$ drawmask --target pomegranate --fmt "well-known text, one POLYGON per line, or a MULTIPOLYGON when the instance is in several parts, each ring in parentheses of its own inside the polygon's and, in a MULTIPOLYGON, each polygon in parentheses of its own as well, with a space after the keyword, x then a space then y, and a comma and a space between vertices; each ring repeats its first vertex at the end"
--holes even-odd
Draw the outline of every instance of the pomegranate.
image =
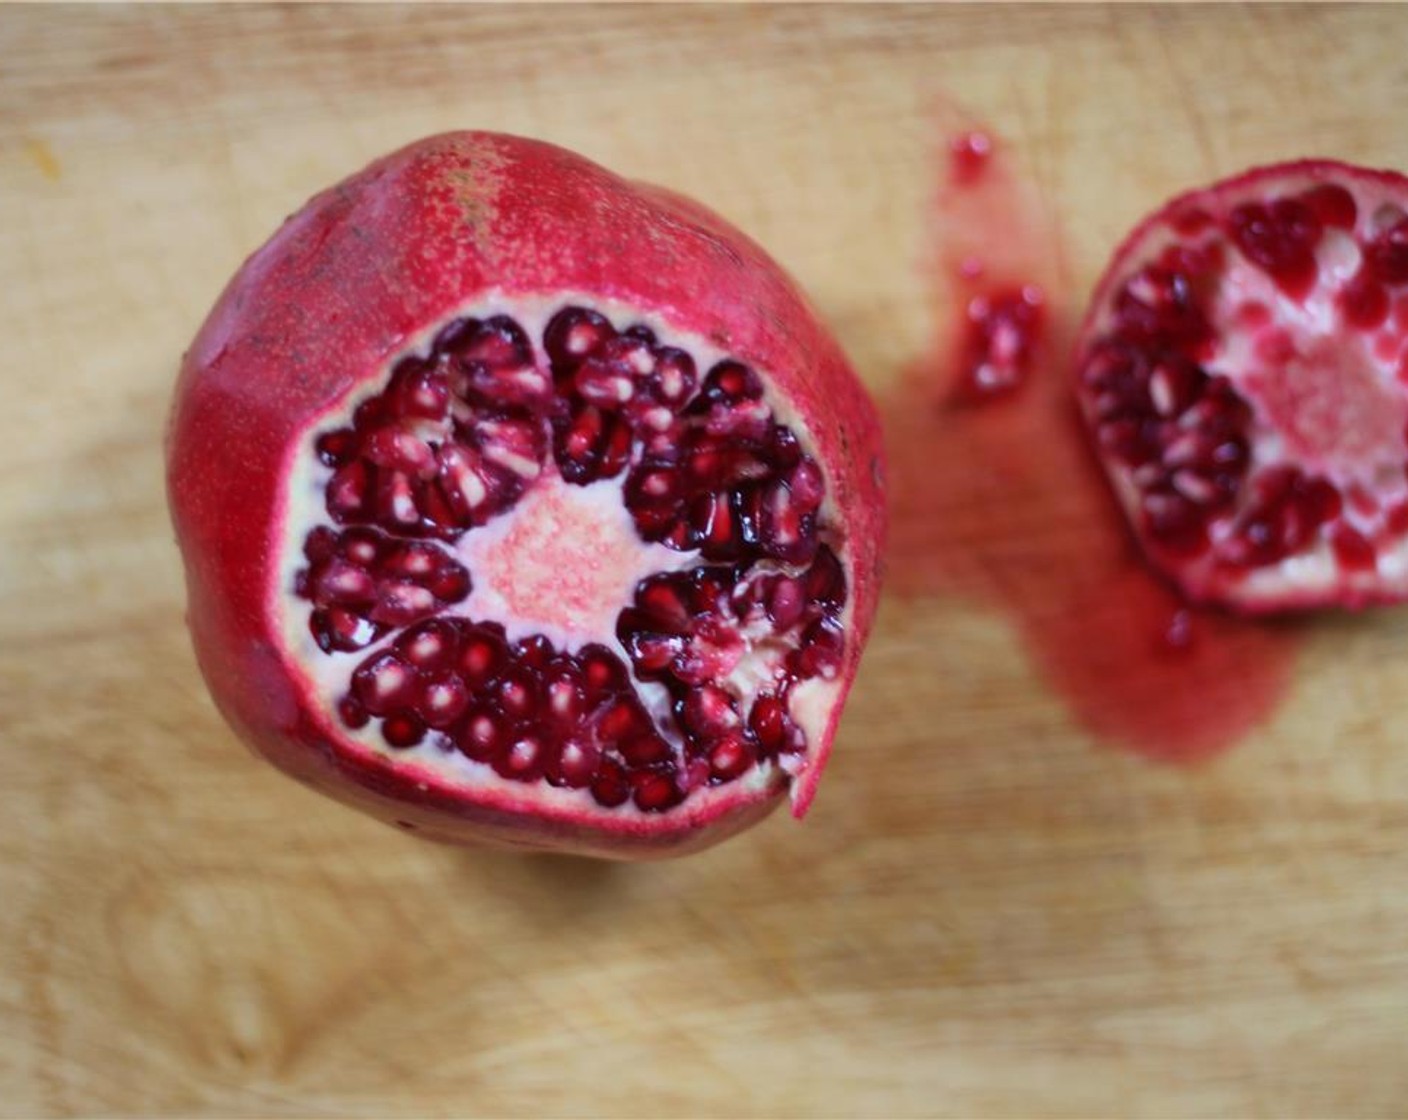
POLYGON ((378 817, 437 839, 496 843, 621 858, 666 855, 702 848, 759 820, 789 791, 796 816, 811 803, 874 613, 884 506, 882 452, 874 409, 840 351, 785 273, 754 243, 693 201, 621 178, 559 147, 503 135, 458 132, 413 143, 313 199, 244 264, 217 302, 183 362, 168 435, 168 491, 189 588, 189 622, 201 668, 222 714, 255 750, 298 779, 378 817))
POLYGON ((1099 456, 1147 557, 1190 599, 1252 613, 1340 605, 1353 607, 1408 598, 1408 196, 1405 177, 1318 159, 1264 167, 1176 198, 1142 223, 1122 245, 1096 291, 1077 349, 1078 397, 1099 456))

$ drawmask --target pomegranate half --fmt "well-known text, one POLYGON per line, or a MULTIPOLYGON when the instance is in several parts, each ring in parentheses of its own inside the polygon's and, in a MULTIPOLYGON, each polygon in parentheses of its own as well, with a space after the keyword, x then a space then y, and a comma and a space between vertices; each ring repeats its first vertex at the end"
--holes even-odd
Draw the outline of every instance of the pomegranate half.
POLYGON ((1120 247, 1095 293, 1078 348, 1078 395, 1099 455, 1149 560, 1191 599, 1250 613, 1408 600, 1408 178, 1316 159, 1264 167, 1176 198, 1145 220, 1120 247))
POLYGON ((190 627, 202 671, 224 717, 255 750, 301 781, 388 821, 435 838, 635 858, 694 851, 762 819, 789 790, 797 816, 810 804, 874 614, 884 513, 882 448, 874 409, 843 355, 785 273, 745 236, 687 198, 620 178, 564 149, 506 135, 464 132, 433 137, 399 150, 308 202, 233 277, 185 357, 168 432, 168 494, 188 581, 190 627))

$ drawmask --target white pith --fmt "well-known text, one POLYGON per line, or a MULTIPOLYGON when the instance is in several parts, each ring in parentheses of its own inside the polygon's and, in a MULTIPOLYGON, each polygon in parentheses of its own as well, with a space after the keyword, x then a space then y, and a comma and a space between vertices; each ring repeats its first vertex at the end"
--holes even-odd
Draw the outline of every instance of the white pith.
MULTIPOLYGON (((1302 300, 1284 294, 1268 272, 1245 257, 1219 223, 1238 203, 1269 201, 1265 182, 1250 183, 1242 195, 1218 199, 1219 224, 1190 238, 1163 221, 1149 228, 1107 289, 1107 296, 1174 244, 1194 247, 1221 240, 1226 256, 1217 295, 1204 306, 1219 346, 1216 355, 1201 364, 1209 375, 1226 377, 1254 410, 1248 430, 1251 458, 1246 478, 1280 464, 1298 465, 1279 430, 1269 423, 1256 383, 1270 369, 1256 351, 1264 335, 1282 329, 1290 334, 1298 360, 1333 345, 1340 369, 1351 363, 1381 388, 1401 443, 1404 420, 1408 420, 1408 398, 1396 372, 1400 360, 1408 351, 1408 337, 1392 306, 1408 292, 1408 285, 1390 288, 1390 312, 1381 325, 1368 331, 1345 326, 1335 296, 1357 272, 1363 255, 1359 245, 1381 229, 1385 213, 1402 217, 1398 198, 1371 181, 1343 182, 1359 206, 1353 232, 1327 228, 1316 248, 1318 276, 1310 294, 1302 300), (1252 301, 1271 310, 1266 326, 1254 329, 1234 320, 1236 309, 1252 301)), ((1365 512, 1347 501, 1339 518, 1375 542, 1377 554, 1375 570, 1344 570, 1323 532, 1301 551, 1275 563, 1238 570, 1217 566, 1218 551, 1232 538, 1237 520, 1254 499, 1245 485, 1236 504, 1208 519, 1211 548, 1202 556, 1178 562, 1179 580, 1192 595, 1215 594, 1233 581, 1236 601, 1245 607, 1276 607, 1331 598, 1368 599, 1408 591, 1408 537, 1380 539, 1385 511, 1408 499, 1408 479, 1401 468, 1408 446, 1398 446, 1398 470, 1379 470, 1369 479, 1359 471, 1345 470, 1332 458, 1307 468, 1342 489, 1358 479, 1379 500, 1378 510, 1365 512)), ((1127 465, 1107 460, 1106 468, 1122 505, 1132 520, 1139 518, 1143 494, 1127 465)), ((1115 328, 1114 299, 1106 298, 1089 328, 1088 338, 1100 338, 1115 328)), ((1278 181, 1273 197, 1291 196, 1327 181, 1310 177, 1278 181)), ((1082 402, 1092 425, 1097 421, 1087 395, 1082 402)))
MULTIPOLYGON (((269 591, 269 603, 291 667, 314 697, 331 733, 353 750, 375 756, 421 779, 422 788, 494 791, 494 802, 510 809, 516 804, 539 813, 556 805, 574 819, 658 818, 627 803, 613 809, 600 806, 586 789, 559 788, 544 781, 521 783, 500 777, 488 764, 471 761, 434 730, 417 747, 392 748, 383 741, 376 720, 356 731, 342 724, 335 711, 355 668, 404 632, 398 629, 355 653, 325 653, 315 642, 308 626, 311 604, 294 593, 296 573, 308 565, 302 550, 308 532, 318 524, 339 528, 327 513, 325 489, 332 472, 312 454, 317 434, 350 425, 356 406, 385 390, 390 371, 402 357, 427 354, 440 328, 457 319, 509 315, 527 334, 540 368, 548 368, 541 341, 548 322, 561 308, 576 305, 600 311, 619 329, 636 323, 651 327, 662 343, 679 347, 692 356, 701 375, 729 354, 632 307, 585 293, 562 292, 536 298, 485 296, 452 310, 386 359, 378 373, 309 424, 288 454, 277 582, 269 591)), ((451 543, 435 542, 467 567, 474 585, 469 599, 446 609, 440 617, 502 622, 511 641, 535 632, 548 638, 559 651, 575 652, 591 641, 608 646, 629 670, 632 662, 616 636, 616 618, 642 577, 710 564, 699 552, 680 552, 638 539, 621 493, 628 472, 579 488, 558 477, 549 448, 543 473, 509 510, 451 543), (512 542, 514 510, 543 496, 534 487, 552 488, 578 524, 591 524, 594 531, 586 552, 601 559, 590 587, 604 599, 589 609, 563 612, 560 604, 546 604, 537 617, 507 616, 503 575, 533 553, 532 542, 512 542)), ((790 780, 803 770, 823 739, 841 687, 838 680, 816 678, 793 685, 791 716, 807 737, 807 754, 758 764, 732 783, 695 788, 671 815, 705 814, 713 801, 730 801, 773 785, 782 771, 790 780)), ((746 653, 721 684, 746 698, 781 662, 777 644, 745 625, 746 653)), ((684 751, 672 723, 670 697, 663 685, 634 679, 633 687, 681 762, 684 751)), ((842 563, 849 589, 853 584, 845 542, 838 533, 832 483, 822 467, 827 492, 817 518, 818 540, 831 546, 842 563)), ((767 370, 761 369, 767 406, 795 435, 804 452, 816 459, 814 440, 799 416, 770 390, 767 370)), ((850 594, 838 620, 848 634, 853 606, 850 594)), ((779 569, 767 562, 753 565, 750 575, 779 569)))

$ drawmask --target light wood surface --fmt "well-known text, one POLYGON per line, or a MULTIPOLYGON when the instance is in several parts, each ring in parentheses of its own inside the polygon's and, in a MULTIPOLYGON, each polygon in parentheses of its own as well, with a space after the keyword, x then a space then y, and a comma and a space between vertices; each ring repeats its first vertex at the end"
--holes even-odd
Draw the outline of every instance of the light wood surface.
POLYGON ((781 814, 745 837, 687 862, 630 868, 429 847, 315 797, 244 754, 206 699, 182 627, 182 587, 163 502, 159 440, 178 357, 230 271, 307 195, 409 138, 455 126, 497 127, 565 143, 623 172, 697 194, 766 243, 810 291, 882 400, 939 329, 924 266, 940 132, 933 105, 957 98, 1009 139, 1060 230, 1076 305, 1117 236, 1170 192, 1262 160, 1314 153, 1408 167, 1408 10, 1389 8, 224 8, 0 9, 0 1113, 222 1115, 1402 1116, 1408 1113, 1408 819, 1408 613, 1314 622, 1283 702, 1230 752, 1195 770, 1161 767, 1097 741, 1072 718, 1002 613, 946 595, 888 595, 815 813, 800 827, 781 814))

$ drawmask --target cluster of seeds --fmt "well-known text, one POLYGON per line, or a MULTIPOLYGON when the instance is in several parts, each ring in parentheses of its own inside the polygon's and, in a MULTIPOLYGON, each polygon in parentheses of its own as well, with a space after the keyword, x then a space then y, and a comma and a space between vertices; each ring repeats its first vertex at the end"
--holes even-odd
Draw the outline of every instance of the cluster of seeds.
POLYGON ((818 533, 825 487, 821 471, 767 404, 758 374, 739 361, 721 360, 701 377, 691 356, 639 326, 620 331, 593 309, 569 306, 556 314, 543 334, 546 371, 536 362, 527 334, 512 318, 458 319, 439 333, 427 356, 400 359, 383 391, 358 405, 350 425, 320 433, 315 450, 329 472, 324 501, 330 522, 309 532, 295 591, 310 604, 309 629, 324 652, 354 652, 377 644, 354 669, 337 711, 351 729, 377 720, 382 740, 398 750, 425 744, 486 764, 504 779, 588 790, 598 805, 660 812, 680 804, 695 788, 735 781, 758 763, 801 754, 807 743, 788 703, 798 683, 839 675, 845 650, 840 618, 848 594, 842 564, 818 533), (642 540, 700 556, 699 566, 644 578, 618 616, 616 637, 626 657, 601 642, 560 650, 541 634, 510 642, 500 621, 455 616, 472 589, 472 573, 451 553, 458 538, 504 515, 550 470, 571 486, 620 477, 624 503, 642 540), (656 690, 649 706, 641 682, 656 690))

